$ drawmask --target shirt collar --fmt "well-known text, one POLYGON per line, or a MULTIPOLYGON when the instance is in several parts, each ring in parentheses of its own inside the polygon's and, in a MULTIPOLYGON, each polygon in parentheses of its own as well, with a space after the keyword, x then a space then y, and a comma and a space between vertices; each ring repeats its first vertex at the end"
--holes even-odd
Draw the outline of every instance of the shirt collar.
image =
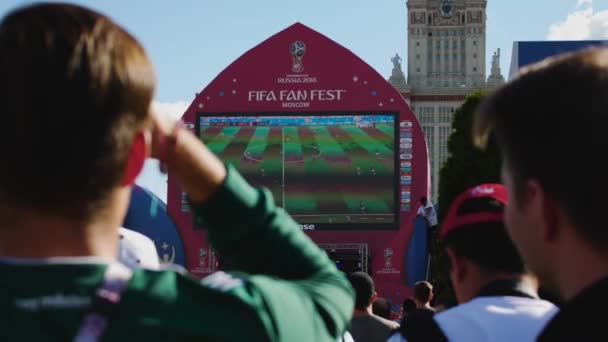
POLYGON ((518 279, 501 279, 489 283, 480 290, 476 297, 503 296, 510 296, 537 299, 539 298, 537 293, 528 283, 518 279))

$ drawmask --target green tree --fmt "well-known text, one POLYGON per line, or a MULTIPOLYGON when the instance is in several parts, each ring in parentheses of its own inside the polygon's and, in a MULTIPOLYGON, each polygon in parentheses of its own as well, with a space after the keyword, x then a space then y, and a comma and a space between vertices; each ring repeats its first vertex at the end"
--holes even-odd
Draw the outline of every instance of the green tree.
MULTIPOLYGON (((495 143, 491 141, 486 151, 481 151, 473 145, 472 134, 472 126, 475 111, 484 98, 484 93, 478 91, 470 94, 462 105, 455 112, 452 124, 453 129, 448 141, 448 148, 449 156, 440 171, 438 209, 439 207, 439 223, 443 221, 449 207, 459 194, 469 188, 482 183, 500 183, 500 164, 501 160, 498 148, 495 143)), ((448 268, 448 260, 441 245, 435 245, 436 255, 432 258, 431 267, 431 280, 435 286, 436 291, 439 300, 453 300, 453 293, 450 287, 448 268)))
POLYGON ((440 171, 439 188, 439 199, 438 203, 440 210, 439 216, 440 222, 445 215, 448 207, 461 192, 480 183, 500 182, 500 164, 501 160, 499 150, 495 143, 491 142, 485 151, 481 151, 473 145, 472 134, 472 126, 475 111, 485 96, 482 92, 477 91, 468 96, 462 106, 457 109, 454 115, 452 125, 453 129, 448 141, 448 148, 449 156, 440 171))

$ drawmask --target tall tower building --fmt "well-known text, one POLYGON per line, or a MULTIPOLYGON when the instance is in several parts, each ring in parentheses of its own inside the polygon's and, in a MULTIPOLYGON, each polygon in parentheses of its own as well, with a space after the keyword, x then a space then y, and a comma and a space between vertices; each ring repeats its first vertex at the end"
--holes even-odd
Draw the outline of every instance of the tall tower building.
POLYGON ((407 33, 408 41, 407 82, 405 86, 401 78, 396 83, 395 68, 389 81, 400 91, 416 114, 425 132, 431 165, 431 197, 436 202, 439 184, 439 171, 448 156, 447 142, 452 130, 451 122, 455 109, 461 105, 468 94, 477 89, 491 90, 504 82, 499 66, 500 52, 493 53, 492 62, 492 75, 486 81, 486 14, 487 0, 407 0, 407 33))

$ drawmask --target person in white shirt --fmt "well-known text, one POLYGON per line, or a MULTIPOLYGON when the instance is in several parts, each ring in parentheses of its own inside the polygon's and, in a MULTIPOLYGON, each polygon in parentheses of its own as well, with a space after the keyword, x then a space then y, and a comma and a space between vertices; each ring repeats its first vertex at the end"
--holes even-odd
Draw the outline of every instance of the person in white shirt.
POLYGON ((422 197, 420 201, 421 205, 418 210, 417 215, 423 217, 427 220, 429 227, 432 229, 436 227, 438 223, 437 216, 434 206, 426 197, 422 197))
POLYGON ((437 234, 438 221, 436 212, 433 204, 426 197, 422 197, 420 200, 421 205, 417 212, 417 216, 422 217, 426 219, 428 225, 427 232, 427 251, 430 255, 434 255, 432 248, 434 244, 433 243, 437 234))
POLYGON ((458 197, 450 208, 442 225, 439 238, 445 246, 450 264, 450 277, 459 305, 433 316, 409 315, 402 321, 400 331, 389 338, 389 342, 444 341, 489 342, 496 341, 535 341, 545 325, 558 311, 557 307, 550 302, 537 298, 538 283, 534 277, 526 271, 524 264, 517 250, 508 236, 503 220, 504 208, 507 203, 507 193, 505 187, 499 184, 484 184, 468 190, 458 197))

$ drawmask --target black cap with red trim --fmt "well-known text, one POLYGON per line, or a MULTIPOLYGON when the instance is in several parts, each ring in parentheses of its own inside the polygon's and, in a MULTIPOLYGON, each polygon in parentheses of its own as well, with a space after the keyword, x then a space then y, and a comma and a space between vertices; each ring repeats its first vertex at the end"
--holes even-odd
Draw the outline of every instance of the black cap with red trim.
POLYGON ((482 184, 469 189, 459 195, 449 209, 446 217, 443 222, 439 235, 439 239, 442 240, 451 232, 461 227, 479 224, 483 223, 504 222, 504 216, 503 212, 481 211, 461 213, 461 207, 464 203, 474 199, 483 199, 494 200, 505 206, 508 202, 508 197, 506 188, 501 184, 482 184))

